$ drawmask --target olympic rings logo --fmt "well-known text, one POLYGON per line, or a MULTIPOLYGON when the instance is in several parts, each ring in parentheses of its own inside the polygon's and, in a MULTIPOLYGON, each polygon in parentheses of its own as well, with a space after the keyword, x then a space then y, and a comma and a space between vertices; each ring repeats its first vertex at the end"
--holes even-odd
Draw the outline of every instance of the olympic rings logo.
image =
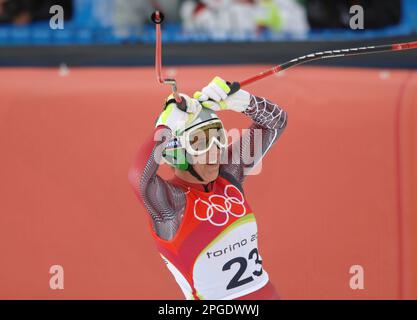
POLYGON ((195 201, 194 208, 194 215, 198 220, 203 221, 208 221, 212 224, 216 226, 222 226, 228 223, 231 215, 238 218, 244 216, 246 213, 246 208, 244 204, 244 199, 243 195, 238 188, 232 185, 227 185, 224 190, 224 196, 220 195, 212 195, 208 198, 209 202, 204 200, 200 198, 195 201), (205 216, 200 216, 201 211, 203 211, 205 206, 205 216), (237 193, 237 196, 233 196, 231 192, 237 193), (199 210, 197 210, 197 206, 199 206, 199 210))

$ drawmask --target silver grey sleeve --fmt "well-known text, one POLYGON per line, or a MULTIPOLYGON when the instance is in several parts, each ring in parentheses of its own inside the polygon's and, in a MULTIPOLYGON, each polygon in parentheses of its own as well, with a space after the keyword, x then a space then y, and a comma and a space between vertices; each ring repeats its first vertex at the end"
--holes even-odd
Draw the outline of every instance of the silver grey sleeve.
POLYGON ((286 111, 285 111, 277 105, 266 99, 261 97, 257 97, 252 95, 249 107, 243 112, 253 120, 252 124, 248 129, 244 131, 239 140, 230 145, 227 151, 227 159, 226 163, 221 165, 220 173, 226 178, 232 179, 239 184, 243 183, 246 177, 257 163, 262 160, 273 144, 277 141, 284 131, 287 125, 288 116, 286 111), (253 156, 253 161, 248 161, 249 156, 253 156))
MULTIPOLYGON (((157 175, 160 161, 160 155, 156 151, 161 144, 165 144, 168 140, 156 141, 152 139, 141 146, 138 152, 134 163, 129 172, 129 180, 139 200, 143 203, 151 218, 155 232, 162 238, 168 240, 174 236, 181 222, 185 207, 186 201, 186 197, 184 191, 180 188, 166 181, 157 175)), ((160 129, 158 133, 167 137, 171 135, 170 129, 160 129)))

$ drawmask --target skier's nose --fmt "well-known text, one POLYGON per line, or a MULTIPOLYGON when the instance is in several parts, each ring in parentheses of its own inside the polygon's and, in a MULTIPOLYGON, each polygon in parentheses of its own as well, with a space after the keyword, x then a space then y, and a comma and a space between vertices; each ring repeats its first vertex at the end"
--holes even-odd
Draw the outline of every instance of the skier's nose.
POLYGON ((220 162, 221 150, 216 146, 218 145, 213 144, 213 145, 208 151, 206 155, 207 155, 207 157, 206 159, 208 164, 219 164, 220 162))

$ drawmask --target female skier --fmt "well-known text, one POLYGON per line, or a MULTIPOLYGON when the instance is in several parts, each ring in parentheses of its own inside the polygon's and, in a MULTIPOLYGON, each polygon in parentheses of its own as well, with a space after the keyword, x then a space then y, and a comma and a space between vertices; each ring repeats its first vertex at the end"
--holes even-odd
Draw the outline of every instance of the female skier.
POLYGON ((232 94, 228 83, 216 76, 201 92, 196 92, 193 98, 181 94, 186 103, 186 111, 180 110, 172 96, 168 97, 163 111, 156 122, 154 137, 141 147, 129 173, 129 180, 136 194, 150 214, 151 232, 161 256, 182 290, 186 299, 277 299, 278 296, 263 266, 257 243, 257 226, 253 211, 245 198, 242 185, 250 171, 261 159, 280 136, 287 124, 287 113, 275 104, 263 98, 257 97, 241 89, 232 94), (227 138, 221 121, 214 112, 221 110, 231 110, 243 113, 251 118, 254 123, 233 143, 227 146, 227 138), (157 175, 161 158, 174 168, 175 177, 167 182, 157 175), (247 163, 250 158, 257 150, 259 155, 247 163))

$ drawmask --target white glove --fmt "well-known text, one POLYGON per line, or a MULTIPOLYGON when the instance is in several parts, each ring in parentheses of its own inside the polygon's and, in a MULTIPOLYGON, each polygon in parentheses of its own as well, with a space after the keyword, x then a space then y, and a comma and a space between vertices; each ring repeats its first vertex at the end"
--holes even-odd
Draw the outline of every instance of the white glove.
POLYGON ((240 89, 235 93, 228 95, 231 90, 228 84, 224 80, 219 77, 215 77, 207 86, 203 88, 201 92, 197 91, 194 95, 194 98, 201 102, 201 104, 205 107, 215 111, 224 110, 232 110, 238 112, 242 112, 246 110, 250 103, 251 95, 247 91, 240 89))
MULTIPOLYGON (((191 123, 201 111, 202 107, 199 101, 188 96, 184 94, 180 94, 181 98, 186 101, 186 110, 185 112, 179 109, 176 103, 172 102, 165 106, 164 110, 159 116, 155 125, 155 128, 161 125, 165 126, 171 129, 174 134, 179 130, 183 130, 187 124, 191 123)), ((175 98, 172 94, 166 99, 166 104, 169 100, 175 98)))

